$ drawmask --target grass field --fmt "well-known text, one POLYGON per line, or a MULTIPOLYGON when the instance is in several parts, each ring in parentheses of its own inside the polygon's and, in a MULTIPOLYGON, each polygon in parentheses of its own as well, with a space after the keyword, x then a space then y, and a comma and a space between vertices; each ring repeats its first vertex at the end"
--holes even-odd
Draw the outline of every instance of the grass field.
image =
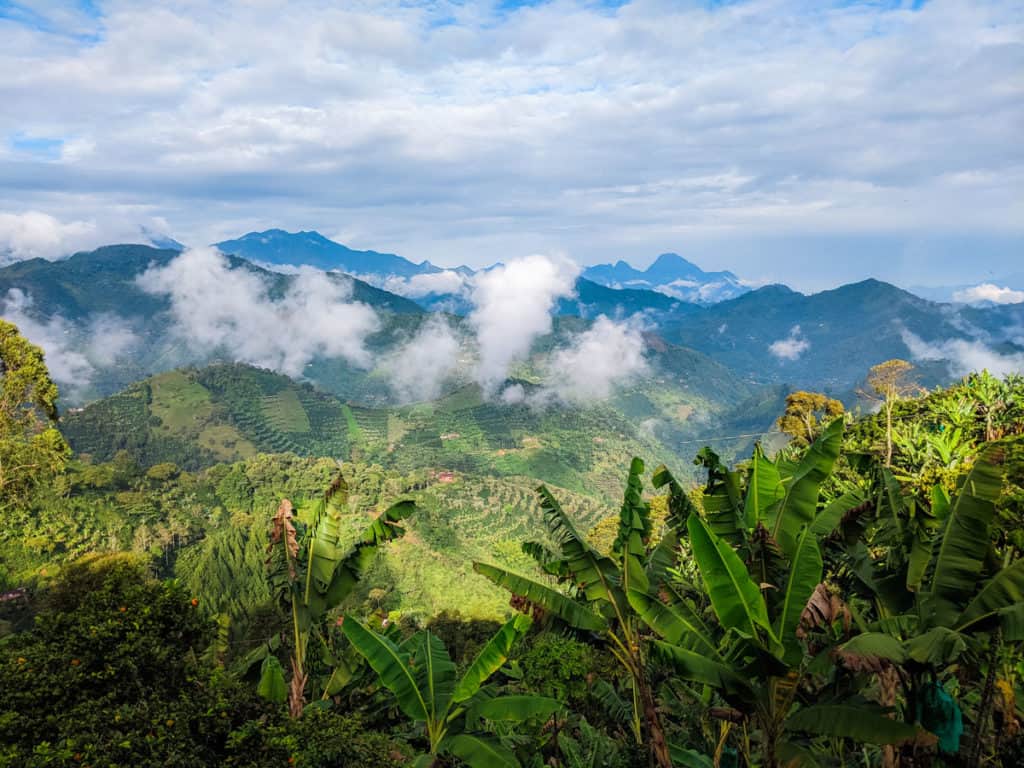
POLYGON ((192 380, 183 371, 173 371, 153 377, 150 381, 152 392, 151 412, 160 419, 166 431, 176 434, 197 434, 214 413, 209 391, 200 384, 192 380))

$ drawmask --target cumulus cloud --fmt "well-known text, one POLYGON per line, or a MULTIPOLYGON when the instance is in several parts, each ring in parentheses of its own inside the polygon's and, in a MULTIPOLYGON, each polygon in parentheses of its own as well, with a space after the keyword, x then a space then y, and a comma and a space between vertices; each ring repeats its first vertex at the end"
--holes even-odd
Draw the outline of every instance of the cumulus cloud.
POLYGON ((768 349, 770 353, 780 360, 793 361, 797 360, 810 346, 810 342, 802 337, 801 329, 799 325, 794 325, 791 329, 789 334, 786 338, 778 340, 770 344, 768 349))
POLYGON ((991 283, 983 283, 975 286, 954 292, 953 297, 953 302, 972 304, 982 304, 986 303, 999 304, 1012 304, 1024 302, 1024 291, 1017 290, 1007 287, 1001 287, 991 283))
POLYGON ((538 337, 550 332, 552 327, 551 312, 558 298, 572 295, 579 267, 568 260, 540 255, 533 255, 514 260, 477 275, 473 279, 471 298, 474 307, 467 319, 475 330, 479 358, 476 374, 479 383, 487 393, 492 394, 506 377, 512 364, 527 357, 533 343, 538 337))
POLYGON ((43 317, 35 311, 32 297, 19 289, 11 289, 0 302, 0 316, 16 325, 26 338, 43 349, 51 377, 60 387, 62 394, 73 400, 80 398, 92 383, 98 368, 110 366, 136 346, 140 340, 124 319, 108 314, 98 315, 77 326, 59 315, 43 317))
POLYGON ((297 376, 314 357, 342 358, 358 366, 368 367, 371 361, 365 339, 379 328, 379 318, 370 306, 351 300, 351 283, 341 278, 333 278, 314 269, 302 269, 293 277, 283 297, 271 298, 268 284, 263 277, 244 268, 232 269, 224 256, 213 248, 199 248, 186 251, 163 267, 152 267, 136 279, 142 291, 169 297, 177 334, 194 346, 209 352, 225 348, 235 359, 297 376))
POLYGON ((21 214, 0 213, 0 265, 16 261, 33 258, 55 259, 66 255, 87 243, 95 243, 97 231, 94 223, 83 221, 62 222, 50 215, 37 211, 29 211, 21 214))
POLYGON ((392 389, 401 401, 410 402, 432 400, 440 395, 444 385, 457 370, 460 347, 459 339, 448 321, 442 315, 434 315, 425 321, 411 339, 389 355, 383 365, 392 389))
POLYGON ((640 327, 634 322, 616 322, 601 314, 591 327, 571 339, 569 345, 554 351, 548 359, 548 388, 562 400, 579 403, 609 398, 616 386, 632 380, 646 372, 648 368, 644 355, 645 346, 640 327))
POLYGON ((927 342, 905 328, 902 332, 902 338, 913 359, 924 361, 946 361, 953 376, 963 376, 971 372, 986 370, 997 376, 1004 376, 1009 373, 1024 373, 1024 353, 1019 352, 1001 353, 978 340, 950 339, 934 342, 927 342))

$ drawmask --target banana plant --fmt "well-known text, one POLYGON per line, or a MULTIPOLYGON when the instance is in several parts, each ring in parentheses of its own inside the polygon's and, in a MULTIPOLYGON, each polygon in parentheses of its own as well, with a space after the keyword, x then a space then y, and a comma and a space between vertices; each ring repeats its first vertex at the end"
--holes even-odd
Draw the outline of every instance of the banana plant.
POLYGON ((631 592, 654 593, 667 582, 666 573, 675 556, 681 524, 690 508, 684 494, 670 506, 665 532, 658 543, 652 546, 650 508, 642 497, 643 462, 636 458, 631 461, 620 516, 618 533, 610 556, 598 552, 582 537, 549 489, 541 485, 537 490, 546 525, 560 552, 555 553, 538 543, 525 543, 523 550, 537 559, 543 570, 564 587, 560 590, 493 565, 476 562, 473 568, 496 584, 512 592, 517 599, 542 610, 575 629, 598 634, 626 672, 632 688, 631 730, 638 745, 647 743, 652 763, 662 768, 672 767, 670 751, 651 683, 648 650, 642 636, 647 628, 627 596, 631 592))
MULTIPOLYGON (((827 660, 827 656, 809 653, 807 637, 815 628, 807 607, 815 593, 824 589, 820 539, 837 527, 845 514, 864 501, 858 493, 849 493, 826 505, 821 502, 821 485, 830 475, 841 450, 843 419, 833 421, 799 460, 770 460, 757 448, 749 465, 742 471, 727 471, 709 451, 698 458, 710 471, 704 502, 706 518, 691 510, 686 523, 690 547, 713 613, 709 621, 681 600, 656 596, 634 584, 628 592, 631 605, 660 637, 653 646, 688 681, 709 687, 731 706, 713 711, 728 721, 753 724, 760 739, 759 753, 766 768, 809 759, 800 739, 805 735, 843 737, 879 744, 915 738, 917 729, 885 717, 885 711, 861 700, 830 700, 806 695, 816 687, 810 670, 814 658, 827 660)), ((670 505, 685 506, 685 493, 662 469, 655 484, 669 486, 670 505)))
MULTIPOLYGON (((380 514, 351 546, 343 546, 340 540, 340 523, 348 501, 348 487, 340 473, 327 490, 313 504, 295 510, 288 498, 282 501, 273 520, 268 551, 269 580, 279 600, 290 616, 292 637, 291 676, 288 688, 289 711, 294 718, 302 713, 309 676, 306 661, 310 638, 322 632, 322 624, 329 612, 337 607, 347 598, 372 562, 382 544, 402 536, 405 530, 399 523, 415 511, 415 504, 408 500, 399 502, 380 514)), ((284 679, 284 670, 267 655, 262 668, 260 688, 279 698, 284 679)))
POLYGON ((413 763, 418 768, 439 765, 440 756, 452 754, 472 768, 521 768, 514 753, 502 745, 499 740, 481 732, 480 723, 484 720, 520 722, 535 717, 548 717, 562 707, 559 701, 541 696, 525 695, 497 696, 487 681, 504 665, 513 646, 529 629, 533 621, 525 615, 518 615, 497 631, 460 678, 444 645, 437 636, 424 629, 400 644, 371 630, 351 617, 345 616, 342 630, 354 648, 365 658, 383 686, 392 693, 400 710, 413 721, 422 725, 429 750, 413 763))
MULTIPOLYGON (((917 571, 892 573, 886 557, 859 571, 875 603, 879 619, 868 626, 868 632, 852 639, 841 648, 841 657, 856 660, 864 658, 882 659, 900 668, 906 703, 905 716, 910 721, 927 718, 932 682, 967 653, 976 658, 987 639, 990 653, 996 654, 1000 642, 1024 642, 1024 559, 1008 563, 993 554, 991 536, 996 507, 1003 485, 1005 446, 995 443, 982 453, 960 484, 959 491, 951 501, 939 486, 932 493, 932 513, 938 521, 938 531, 923 549, 925 555, 917 571)), ((943 748, 955 752, 959 742, 955 738, 943 748)))

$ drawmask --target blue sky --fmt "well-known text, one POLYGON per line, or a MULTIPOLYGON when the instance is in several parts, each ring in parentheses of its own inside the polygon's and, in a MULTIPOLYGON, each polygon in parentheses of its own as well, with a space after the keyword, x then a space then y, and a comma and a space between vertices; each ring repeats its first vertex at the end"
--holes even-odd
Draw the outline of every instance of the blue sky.
POLYGON ((809 291, 872 275, 906 285, 980 282, 1024 270, 1024 80, 1024 13, 1018 1, 832 2, 790 0, 582 2, 308 2, 146 4, 135 2, 0 2, 0 249, 13 257, 52 256, 102 242, 135 238, 143 225, 200 245, 264 228, 315 229, 355 247, 376 248, 442 264, 482 264, 536 252, 564 254, 585 264, 624 258, 642 266, 663 251, 677 251, 709 269, 727 268, 754 280, 780 280, 809 291))

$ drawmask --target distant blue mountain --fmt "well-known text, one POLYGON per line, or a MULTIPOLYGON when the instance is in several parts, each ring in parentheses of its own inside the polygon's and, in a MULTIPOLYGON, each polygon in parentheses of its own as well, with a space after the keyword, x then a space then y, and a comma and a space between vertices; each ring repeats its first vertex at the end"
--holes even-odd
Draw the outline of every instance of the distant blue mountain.
POLYGON ((650 267, 642 271, 621 260, 616 263, 590 266, 583 273, 583 277, 597 283, 614 288, 654 290, 685 302, 705 304, 710 304, 737 297, 749 291, 734 273, 728 271, 706 272, 676 253, 665 253, 660 255, 650 267))
POLYGON ((215 244, 222 252, 267 265, 284 266, 299 266, 306 265, 327 271, 340 271, 360 276, 374 276, 382 279, 392 276, 407 278, 417 275, 444 271, 427 260, 417 264, 395 254, 356 250, 333 241, 314 231, 291 233, 278 229, 272 229, 262 232, 252 232, 237 239, 223 241, 215 244))
POLYGON ((171 250, 180 252, 185 250, 186 246, 168 235, 153 231, 143 226, 141 231, 148 244, 158 249, 171 250))

